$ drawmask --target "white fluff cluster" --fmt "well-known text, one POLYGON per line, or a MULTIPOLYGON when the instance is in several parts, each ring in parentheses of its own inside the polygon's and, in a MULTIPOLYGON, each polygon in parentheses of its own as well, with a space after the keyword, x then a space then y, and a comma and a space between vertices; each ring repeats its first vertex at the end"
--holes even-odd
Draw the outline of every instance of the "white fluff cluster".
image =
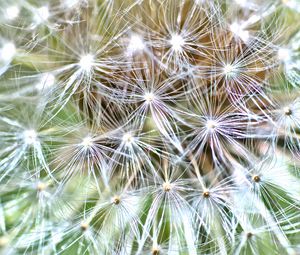
POLYGON ((300 171, 300 2, 292 0, 272 1, 247 0, 20 0, 0 1, 0 253, 5 255, 32 254, 96 255, 103 254, 198 255, 279 254, 297 255, 300 251, 300 171))

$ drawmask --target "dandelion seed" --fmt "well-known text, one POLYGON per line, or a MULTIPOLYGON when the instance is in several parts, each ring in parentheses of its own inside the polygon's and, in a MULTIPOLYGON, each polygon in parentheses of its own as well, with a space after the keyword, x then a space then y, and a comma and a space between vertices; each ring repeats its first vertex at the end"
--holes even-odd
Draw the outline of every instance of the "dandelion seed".
POLYGON ((284 150, 288 149, 292 154, 296 156, 299 152, 300 146, 297 129, 298 129, 300 122, 299 113, 300 113, 299 109, 300 104, 299 99, 297 94, 290 94, 289 90, 286 91, 287 96, 283 96, 283 93, 279 95, 274 96, 274 100, 273 98, 274 104, 272 114, 272 118, 274 121, 273 125, 274 131, 274 143, 280 142, 278 141, 283 138, 284 144, 284 150))
POLYGON ((7 8, 6 11, 6 15, 7 19, 12 20, 16 18, 16 16, 17 18, 20 12, 20 10, 18 6, 11 6, 7 8))
MULTIPOLYGON (((195 103, 193 118, 189 120, 197 129, 194 128, 192 132, 188 134, 193 140, 189 144, 188 149, 193 152, 195 158, 206 156, 207 147, 205 146, 208 145, 212 153, 213 158, 213 162, 218 163, 216 162, 222 161, 224 165, 228 161, 225 155, 229 155, 230 151, 234 150, 236 155, 240 155, 246 159, 248 159, 249 155, 246 148, 236 140, 236 137, 242 137, 244 128, 249 127, 247 123, 250 117, 249 113, 237 112, 234 110, 229 114, 230 110, 225 107, 225 104, 223 108, 220 98, 217 100, 218 104, 216 105, 213 104, 215 95, 204 95, 194 92, 195 96, 197 95, 195 103), (242 121, 243 118, 246 121, 242 121)), ((228 108, 232 108, 231 104, 228 108)))

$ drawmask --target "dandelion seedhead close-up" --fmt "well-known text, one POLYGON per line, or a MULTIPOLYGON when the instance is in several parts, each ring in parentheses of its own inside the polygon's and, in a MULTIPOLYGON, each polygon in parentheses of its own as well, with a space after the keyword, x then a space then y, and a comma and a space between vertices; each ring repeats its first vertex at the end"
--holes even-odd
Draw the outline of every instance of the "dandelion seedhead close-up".
POLYGON ((300 0, 0 0, 0 254, 7 255, 268 255, 300 255, 300 0))

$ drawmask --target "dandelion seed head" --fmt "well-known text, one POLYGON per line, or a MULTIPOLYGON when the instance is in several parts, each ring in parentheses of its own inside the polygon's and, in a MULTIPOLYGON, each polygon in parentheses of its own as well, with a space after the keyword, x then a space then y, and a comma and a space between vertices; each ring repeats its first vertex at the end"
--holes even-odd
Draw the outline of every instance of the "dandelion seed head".
POLYGON ((7 42, 9 43, 4 44, 0 51, 0 57, 3 61, 7 62, 11 61, 11 59, 15 56, 16 52, 16 48, 14 44, 11 42, 7 42))
POLYGON ((249 39, 249 31, 245 30, 244 29, 242 25, 236 22, 235 22, 231 24, 230 27, 231 32, 236 36, 241 38, 244 42, 247 42, 249 39))
POLYGON ((134 34, 133 35, 132 34, 128 45, 128 49, 129 53, 132 53, 144 50, 145 46, 144 42, 141 36, 134 34))
POLYGON ((94 56, 92 54, 88 54, 86 55, 85 55, 80 58, 79 65, 82 70, 86 72, 90 72, 93 65, 94 60, 94 56))
POLYGON ((82 140, 82 141, 80 145, 84 147, 86 149, 87 149, 93 146, 93 141, 92 137, 88 136, 86 137, 82 140))
MULTIPOLYGON (((129 1, 117 1, 57 0, 34 7, 34 3, 5 5, 2 15, 4 37, 0 45, 0 59, 5 65, 0 68, 2 105, 0 120, 1 137, 0 178, 4 198, 1 204, 16 228, 9 228, 0 239, 0 251, 9 242, 8 252, 30 251, 35 254, 46 252, 53 246, 58 254, 81 254, 87 252, 91 254, 124 253, 142 254, 146 252, 155 255, 166 253, 187 254, 208 253, 244 253, 256 245, 259 233, 265 232, 266 244, 275 249, 289 246, 289 237, 299 225, 296 218, 299 186, 290 165, 290 155, 282 148, 299 153, 299 94, 294 90, 284 94, 276 89, 286 82, 277 82, 277 73, 281 77, 291 73, 295 85, 299 80, 297 63, 298 36, 294 42, 283 39, 286 45, 278 46, 278 31, 285 31, 284 22, 272 18, 277 11, 286 11, 282 3, 259 6, 258 1, 233 0, 225 14, 222 1, 194 0, 182 3, 171 0, 144 2, 139 0, 129 1), (276 160, 282 160, 286 168, 261 167, 262 156, 268 153, 276 160), (36 203, 23 199, 34 194, 36 203), (116 40, 122 46, 121 53, 116 46, 116 40), (19 217, 20 213, 25 215, 26 222, 19 217), (43 177, 32 182, 34 176, 43 177), (25 14, 32 9, 31 16, 25 14), (28 122, 36 124, 28 127, 28 122)), ((288 6, 297 0, 281 0, 288 6)))
POLYGON ((182 36, 178 34, 173 34, 170 40, 170 44, 171 44, 173 50, 176 51, 181 51, 183 46, 184 46, 185 42, 182 36))
POLYGON ((153 102, 155 98, 155 94, 154 96, 153 92, 146 92, 144 96, 144 100, 145 100, 147 104, 149 104, 153 102))
POLYGON ((33 145, 37 143, 38 136, 36 131, 32 129, 28 130, 26 130, 23 132, 23 136, 25 144, 28 145, 33 145))
POLYGON ((16 18, 16 16, 17 18, 20 12, 20 10, 18 6, 11 6, 7 8, 5 12, 6 16, 6 17, 8 20, 12 20, 16 18))

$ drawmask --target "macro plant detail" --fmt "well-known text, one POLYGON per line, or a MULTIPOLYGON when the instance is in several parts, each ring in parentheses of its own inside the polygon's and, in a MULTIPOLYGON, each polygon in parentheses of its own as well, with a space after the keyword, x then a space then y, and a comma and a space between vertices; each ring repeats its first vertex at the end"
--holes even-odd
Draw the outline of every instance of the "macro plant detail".
POLYGON ((296 0, 46 0, 0 0, 0 254, 60 255, 145 254, 160 255, 265 254, 296 255, 300 253, 300 35, 300 2, 296 0))

